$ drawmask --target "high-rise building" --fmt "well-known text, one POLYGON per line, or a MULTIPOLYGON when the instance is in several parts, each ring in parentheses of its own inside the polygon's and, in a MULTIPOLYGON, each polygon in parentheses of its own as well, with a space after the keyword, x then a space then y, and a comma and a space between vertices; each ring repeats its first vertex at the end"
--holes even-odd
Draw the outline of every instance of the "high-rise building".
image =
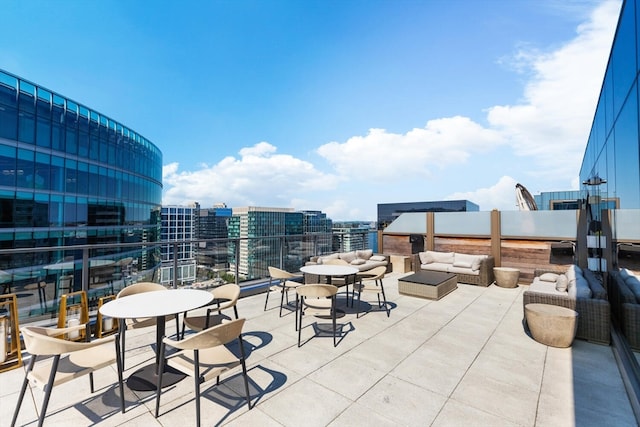
MULTIPOLYGON (((162 193, 162 153, 154 144, 136 132, 111 118, 84 105, 0 69, 0 249, 59 247, 72 245, 135 242, 157 242, 160 236, 160 213, 162 193)), ((61 271, 43 268, 58 261, 72 259, 76 261, 66 273, 76 276, 75 288, 79 288, 82 253, 61 250, 56 251, 8 254, 0 256, 0 270, 7 273, 2 276, 16 286, 27 281, 44 280, 54 288, 61 271)), ((142 251, 124 247, 107 250, 91 249, 89 257, 106 255, 115 260, 128 256, 134 257, 136 269, 153 270, 159 263, 159 253, 154 249, 142 251)), ((58 288, 47 290, 46 294, 52 296, 57 294, 58 288)))
MULTIPOLYGON (((222 203, 211 208, 200 209, 198 212, 198 226, 197 235, 198 239, 228 239, 228 223, 233 211, 222 203)), ((212 268, 218 270, 226 270, 229 268, 228 261, 228 254, 226 241, 208 241, 199 243, 197 249, 197 259, 199 267, 203 267, 212 268)))
POLYGON ((238 274, 243 278, 248 280, 268 276, 268 266, 279 266, 282 256, 285 269, 292 270, 299 268, 304 262, 303 257, 292 257, 284 256, 288 251, 288 246, 299 245, 303 243, 299 239, 294 242, 289 240, 285 236, 322 234, 318 244, 331 246, 330 236, 331 230, 331 220, 326 218, 326 214, 318 211, 295 211, 291 208, 247 207, 233 208, 233 215, 229 220, 229 239, 239 239, 238 255, 236 260, 235 246, 231 244, 229 255, 230 270, 235 271, 237 265, 238 274))
POLYGON ((174 266, 177 265, 177 277, 178 283, 190 283, 196 280, 196 243, 187 242, 197 237, 197 231, 199 206, 196 202, 193 206, 162 206, 162 221, 161 236, 163 242, 175 242, 162 245, 161 250, 162 264, 160 278, 161 284, 173 284, 174 274, 174 266))
POLYGON ((335 252, 345 252, 357 250, 373 249, 370 245, 369 236, 371 229, 371 225, 369 222, 349 221, 347 222, 335 222, 332 227, 333 237, 333 246, 332 250, 335 252))

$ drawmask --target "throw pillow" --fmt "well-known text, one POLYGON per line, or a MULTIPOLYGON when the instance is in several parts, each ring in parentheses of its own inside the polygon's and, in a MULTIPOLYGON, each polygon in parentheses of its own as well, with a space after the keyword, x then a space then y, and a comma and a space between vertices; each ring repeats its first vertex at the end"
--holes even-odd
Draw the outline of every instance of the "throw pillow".
POLYGON ((540 280, 550 282, 557 282, 559 275, 555 273, 551 273, 550 272, 546 273, 543 273, 543 274, 539 276, 540 280))
POLYGON ((460 261, 456 260, 452 263, 454 267, 467 268, 471 269, 472 267, 472 263, 464 261, 460 261))
POLYGON ((592 292, 587 281, 584 277, 580 276, 579 275, 576 279, 576 297, 579 298, 591 298, 592 296, 592 292))
POLYGON ((454 260, 454 253, 452 252, 446 252, 428 251, 430 252, 430 256, 433 258, 433 262, 452 264, 453 264, 454 260))
POLYGON ((339 254, 339 258, 349 263, 355 259, 357 258, 355 250, 350 252, 348 252, 339 254))
POLYGON ((567 292, 568 284, 568 280, 566 276, 567 275, 562 274, 561 276, 560 274, 556 282, 556 290, 563 292, 567 292))
POLYGON ((365 259, 357 258, 350 262, 351 265, 361 265, 366 263, 365 259))
POLYGON ((432 256, 430 251, 425 251, 427 252, 421 252, 419 253, 420 263, 423 264, 428 264, 434 262, 434 260, 432 256))
POLYGON ((367 250, 360 250, 356 251, 357 258, 364 259, 362 260, 366 260, 370 259, 373 254, 373 250, 369 249, 367 250))
POLYGON ((370 257, 371 262, 372 261, 386 261, 386 260, 385 256, 381 255, 374 255, 370 257))

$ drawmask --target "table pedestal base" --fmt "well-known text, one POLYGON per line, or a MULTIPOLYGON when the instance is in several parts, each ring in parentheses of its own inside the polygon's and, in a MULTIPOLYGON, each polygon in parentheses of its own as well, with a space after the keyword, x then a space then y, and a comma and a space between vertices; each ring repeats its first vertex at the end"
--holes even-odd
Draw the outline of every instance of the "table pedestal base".
MULTIPOLYGON (((156 366, 152 364, 144 367, 132 373, 126 381, 129 388, 136 391, 157 391, 157 386, 158 376, 156 372, 156 366)), ((173 385, 185 378, 187 376, 179 371, 166 365, 163 375, 163 388, 173 385)))

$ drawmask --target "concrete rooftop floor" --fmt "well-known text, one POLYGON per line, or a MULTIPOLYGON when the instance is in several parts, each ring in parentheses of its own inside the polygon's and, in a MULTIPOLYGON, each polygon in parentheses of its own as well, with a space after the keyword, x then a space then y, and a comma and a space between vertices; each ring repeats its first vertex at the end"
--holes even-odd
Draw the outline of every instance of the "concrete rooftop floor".
MULTIPOLYGON (((346 307, 344 317, 337 319, 344 333, 334 349, 331 337, 318 336, 306 341, 314 334, 313 321, 326 322, 309 316, 303 320, 303 346, 298 348, 292 310, 282 317, 278 315, 279 294, 271 293, 268 311, 263 311, 264 294, 241 299, 238 303, 239 316, 247 318, 243 334, 248 352, 247 363, 253 409, 248 410, 244 399, 243 384, 239 368, 223 376, 218 387, 214 381, 202 385, 202 424, 234 426, 559 426, 635 426, 636 422, 611 347, 576 340, 571 348, 561 349, 539 344, 528 335, 523 325, 522 293, 528 287, 505 289, 492 285, 486 288, 459 284, 458 289, 437 302, 398 294, 396 281, 405 274, 391 273, 383 281, 392 308, 390 318, 382 311, 371 311, 357 319, 354 308, 346 307)), ((155 392, 133 392, 125 384, 126 414, 120 414, 115 366, 95 373, 96 393, 90 394, 88 376, 54 388, 44 424, 50 426, 195 426, 195 408, 192 379, 188 378, 163 390, 160 418, 154 418, 155 392)), ((130 373, 154 361, 154 328, 127 332, 126 378, 130 373)), ((0 373, 0 427, 9 425, 24 374, 24 368, 0 373)), ((36 425, 42 394, 37 388, 25 397, 17 425, 36 425)), ((174 322, 168 322, 168 334, 174 334, 174 322)))

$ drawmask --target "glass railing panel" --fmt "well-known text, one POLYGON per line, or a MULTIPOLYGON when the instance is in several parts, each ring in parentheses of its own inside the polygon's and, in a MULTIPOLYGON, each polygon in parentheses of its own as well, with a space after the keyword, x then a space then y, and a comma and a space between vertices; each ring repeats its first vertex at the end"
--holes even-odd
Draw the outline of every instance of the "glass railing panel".
POLYGON ((491 211, 482 211, 480 212, 438 212, 434 214, 435 235, 450 235, 491 236, 491 211))
POLYGON ((530 237, 544 239, 543 238, 574 241, 576 237, 577 225, 577 214, 575 210, 560 210, 556 211, 507 211, 501 212, 501 234, 503 238, 520 237, 530 237))

